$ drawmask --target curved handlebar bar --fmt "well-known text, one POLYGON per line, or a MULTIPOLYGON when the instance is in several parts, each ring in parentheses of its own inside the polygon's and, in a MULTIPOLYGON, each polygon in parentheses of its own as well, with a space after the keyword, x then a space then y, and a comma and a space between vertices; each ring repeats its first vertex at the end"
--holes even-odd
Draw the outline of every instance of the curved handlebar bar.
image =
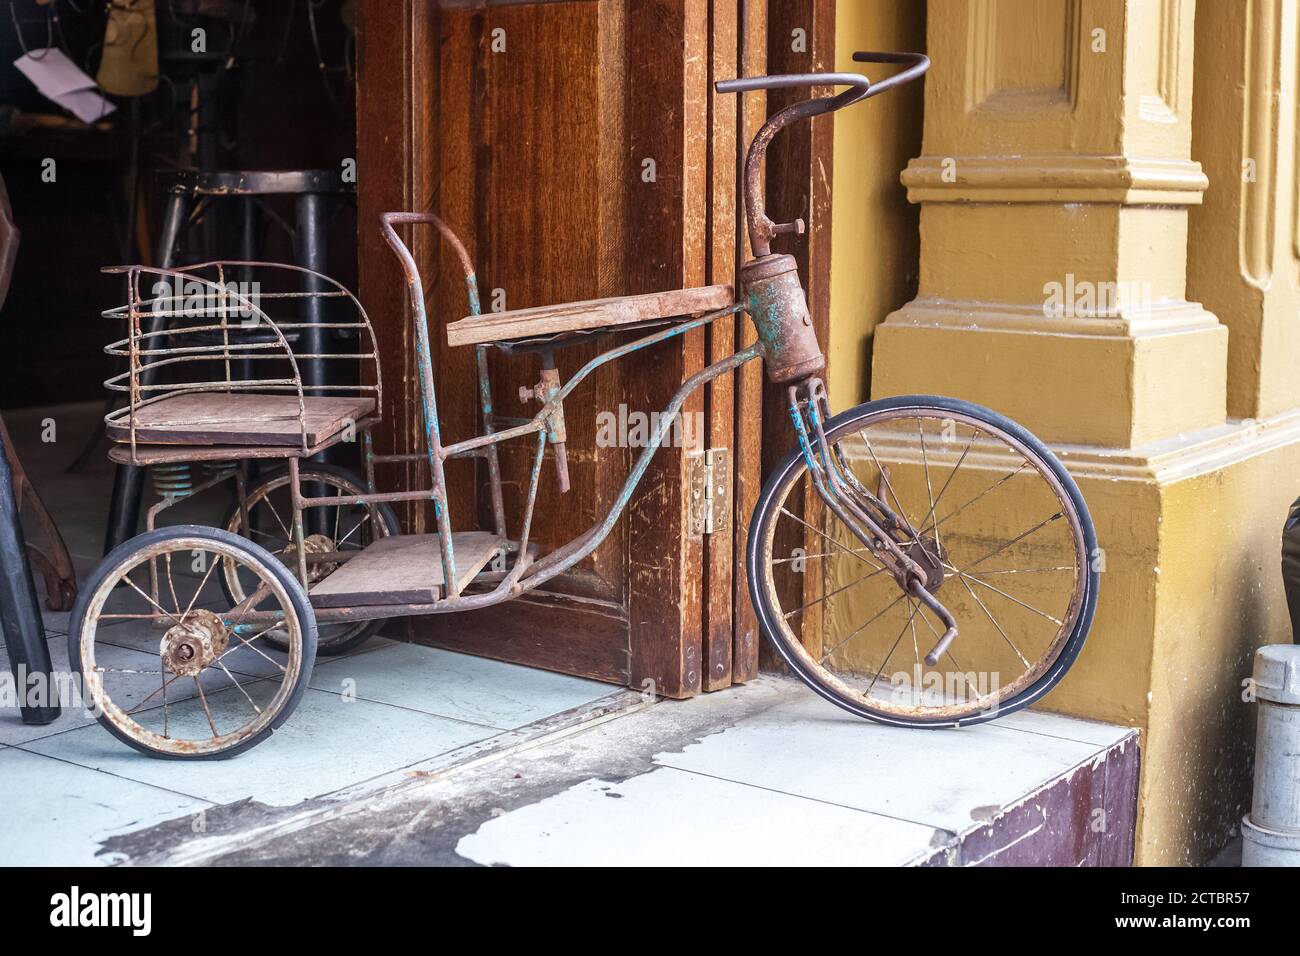
POLYGON ((926 55, 917 53, 863 51, 852 54, 854 62, 908 64, 907 68, 874 84, 864 75, 853 73, 784 74, 740 78, 715 82, 715 90, 721 94, 816 86, 845 86, 850 87, 834 95, 796 102, 772 115, 755 136, 749 148, 745 165, 746 213, 753 255, 757 257, 770 254, 770 240, 781 233, 803 231, 803 221, 775 224, 765 215, 760 180, 762 162, 768 145, 777 133, 792 122, 834 111, 887 91, 919 77, 929 69, 930 61, 926 55))
POLYGON ((715 82, 715 89, 719 94, 739 93, 778 88, 824 85, 844 85, 867 89, 871 86, 868 78, 860 74, 848 73, 811 73, 809 74, 782 74, 740 78, 715 82))

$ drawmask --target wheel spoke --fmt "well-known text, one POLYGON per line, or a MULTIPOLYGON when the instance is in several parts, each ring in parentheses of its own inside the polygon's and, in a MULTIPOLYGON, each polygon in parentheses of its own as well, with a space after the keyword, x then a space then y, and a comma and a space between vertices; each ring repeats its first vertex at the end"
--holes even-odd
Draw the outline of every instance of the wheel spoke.
POLYGON ((214 663, 217 664, 235 686, 241 691, 252 707, 255 712, 259 715, 263 712, 253 700, 244 687, 233 675, 221 660, 217 659, 214 663))
MULTIPOLYGON (((261 656, 282 672, 287 673, 287 668, 276 661, 253 644, 253 642, 281 626, 280 623, 269 627, 248 639, 242 637, 232 628, 227 632, 244 646, 248 647, 261 656)), ((238 648, 230 647, 216 658, 213 663, 220 663, 228 655, 238 648)))
POLYGON ((971 587, 965 576, 959 574, 959 579, 968 592, 991 622, 1027 669, 1032 666, 1020 651, 988 608, 971 587))
POLYGON ((348 531, 346 535, 336 541, 335 550, 341 550, 341 545, 345 542, 371 518, 370 512, 367 510, 352 529, 348 531))
POLYGON ((971 574, 952 568, 964 583, 968 580, 974 581, 984 587, 989 589, 1026 609, 1047 619, 1059 627, 1063 625, 1063 621, 1042 610, 1027 603, 971 574))
POLYGON ((845 552, 856 557, 860 560, 879 571, 883 571, 884 567, 866 559, 855 551, 840 543, 787 509, 782 507, 780 511, 826 540, 836 547, 845 552))
POLYGON ((1005 482, 1020 474, 1029 463, 1023 462, 1016 469, 999 479, 989 486, 982 492, 942 518, 936 520, 927 530, 934 529, 937 537, 939 525, 955 517, 971 505, 985 496, 1005 482))
MULTIPOLYGON (((147 594, 131 580, 128 573, 120 579, 128 584, 150 604, 154 607, 162 614, 177 623, 182 623, 172 613, 165 610, 160 604, 147 594)), ((148 616, 152 619, 154 615, 148 616)))
POLYGON ((881 568, 827 593, 785 614, 787 620, 794 615, 823 602, 833 596, 840 593, 881 573, 885 569, 881 568))
MULTIPOLYGON (((930 509, 929 513, 933 513, 935 505, 924 432, 922 422, 918 417, 917 428, 923 462, 924 475, 926 483, 928 500, 930 509)), ((935 529, 935 542, 937 551, 941 551, 941 541, 936 524, 935 529)))
POLYGON ((179 679, 182 675, 177 674, 164 681, 160 687, 153 691, 139 702, 130 710, 126 712, 128 716, 136 713, 146 704, 161 692, 165 695, 166 688, 179 679))
POLYGON ((969 569, 977 567, 996 555, 1018 543, 1052 522, 1064 517, 1062 512, 1058 512, 1045 519, 1038 524, 995 549, 967 566, 969 569))
POLYGON ((920 522, 924 528, 933 516, 938 505, 942 500, 952 481, 964 462, 974 442, 982 433, 980 429, 975 429, 974 433, 968 441, 959 458, 948 475, 939 493, 925 518, 920 522))
MULTIPOLYGON (((824 552, 807 555, 802 555, 788 558, 774 559, 769 563, 776 565, 800 561, 805 561, 835 556, 836 552, 824 552)), ((854 549, 853 553, 871 553, 869 549, 862 548, 860 549, 854 549)))
POLYGON ((908 596, 906 592, 901 592, 897 598, 867 621, 851 634, 839 642, 823 654, 817 663, 822 664, 837 650, 861 630, 872 623, 877 620, 908 596))
POLYGON ((873 678, 863 696, 869 695, 887 666, 894 652, 904 636, 913 625, 913 620, 916 613, 915 603, 909 598, 910 612, 904 625, 895 639, 880 667, 873 678))
MULTIPOLYGON (((99 615, 99 620, 156 620, 158 615, 151 613, 103 613, 99 615)), ((168 617, 172 616, 167 614, 168 617)))
POLYGON ((275 507, 270 498, 271 490, 268 490, 262 499, 283 532, 286 540, 291 540, 293 537, 288 527, 275 507))
POLYGON ((171 552, 166 552, 164 556, 168 583, 174 605, 178 614, 180 612, 180 602, 177 596, 174 580, 172 573, 171 552))
POLYGON ((218 732, 203 689, 199 676, 194 675, 193 680, 203 707, 209 725, 214 739, 220 736, 218 732))
POLYGON ((902 515, 903 521, 914 542, 919 542, 919 535, 908 519, 906 509, 892 486, 888 473, 877 457, 873 447, 863 431, 859 429, 858 433, 866 445, 880 475, 883 480, 886 490, 897 506, 902 515))
POLYGON ((182 621, 186 619, 189 615, 215 569, 223 561, 223 556, 217 556, 215 560, 211 561, 199 585, 189 603, 182 617, 182 621))
POLYGON ((1073 566, 1059 566, 1055 567, 1012 569, 986 570, 980 572, 980 577, 986 577, 992 575, 1023 574, 1048 573, 1062 572, 1064 571, 1075 572, 1077 569, 1073 566))

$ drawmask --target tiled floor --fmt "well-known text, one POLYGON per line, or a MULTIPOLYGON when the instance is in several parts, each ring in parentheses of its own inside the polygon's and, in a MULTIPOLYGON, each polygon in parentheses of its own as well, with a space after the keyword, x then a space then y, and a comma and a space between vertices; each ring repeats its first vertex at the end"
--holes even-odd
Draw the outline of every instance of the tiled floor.
MULTIPOLYGON (((376 638, 364 649, 346 657, 321 660, 309 688, 291 719, 268 740, 235 759, 220 761, 168 761, 152 759, 126 747, 78 709, 68 708, 57 722, 44 727, 25 727, 13 709, 0 712, 0 865, 84 863, 93 860, 99 844, 109 836, 244 799, 272 806, 284 806, 386 778, 467 745, 491 739, 537 720, 607 697, 614 689, 608 685, 376 638)), ((52 637, 51 645, 57 668, 66 661, 63 637, 52 637)), ((207 696, 219 718, 222 697, 238 693, 232 688, 207 696)))
MULTIPOLYGON (((0 865, 113 862, 95 853, 105 838, 169 820, 245 799, 277 807, 391 778, 455 750, 514 731, 533 722, 606 697, 617 689, 604 684, 377 638, 348 656, 319 658, 307 691, 293 716, 270 739, 231 761, 167 761, 148 758, 119 742, 80 708, 68 705, 56 722, 42 727, 24 726, 16 709, 0 707, 0 865)), ((82 472, 65 470, 103 411, 96 405, 6 414, 7 424, 28 470, 60 524, 82 581, 99 560, 111 471, 99 449, 82 472), (51 420, 58 440, 44 443, 39 436, 51 420)), ((103 665, 125 668, 157 668, 157 632, 127 620, 105 628, 99 639, 103 665)), ((56 673, 68 672, 67 613, 44 613, 49 647, 56 673)), ((274 664, 242 648, 229 654, 230 671, 242 683, 266 677, 274 664)), ((222 673, 214 673, 203 685, 218 719, 223 705, 240 703, 239 693, 222 673)), ((175 509, 163 524, 192 520, 210 523, 217 515, 196 503, 175 509)), ((122 702, 144 699, 156 678, 143 678, 122 702)), ((171 696, 173 720, 186 720, 184 694, 171 696)), ((203 593, 201 604, 222 600, 214 579, 203 593)), ((8 669, 8 654, 0 643, 0 668, 8 669)), ((202 715, 191 695, 191 720, 202 715)), ((111 600, 131 599, 123 588, 111 600)))

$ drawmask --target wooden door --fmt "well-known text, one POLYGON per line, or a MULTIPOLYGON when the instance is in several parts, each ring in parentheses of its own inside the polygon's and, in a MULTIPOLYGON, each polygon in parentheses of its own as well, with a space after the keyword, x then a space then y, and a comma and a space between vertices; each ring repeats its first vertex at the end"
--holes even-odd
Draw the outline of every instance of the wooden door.
MULTIPOLYGON (((416 450, 421 440, 410 317, 400 270, 377 234, 378 214, 397 209, 437 211, 461 235, 476 263, 485 309, 512 308, 724 282, 734 277, 737 103, 711 92, 711 81, 736 75, 743 28, 749 72, 762 71, 765 17, 760 10, 741 18, 739 0, 577 0, 571 2, 483 3, 362 0, 358 65, 358 172, 361 298, 375 323, 383 354, 386 422, 376 437, 380 450, 416 450)), ((679 434, 699 437, 694 447, 662 448, 610 539, 572 572, 525 597, 485 611, 417 619, 407 626, 418 641, 683 696, 750 678, 757 671, 757 633, 744 589, 743 532, 759 486, 761 372, 755 364, 691 396, 679 434), (727 449, 725 485, 714 489, 745 522, 723 522, 710 534, 695 533, 687 519, 692 459, 707 449, 727 449)), ((610 510, 639 448, 596 443, 599 426, 660 410, 684 379, 753 337, 747 321, 726 320, 596 372, 565 404, 572 490, 560 496, 547 461, 532 534, 544 553, 581 533, 610 510)), ((461 276, 434 233, 417 228, 408 238, 425 279, 443 433, 450 442, 478 432, 472 349, 446 347, 443 326, 465 314, 461 276)), ((487 502, 481 465, 467 460, 449 465, 452 519, 458 530, 487 525, 487 502)), ((493 355, 494 401, 503 416, 532 414, 515 396, 538 379, 536 359, 493 355)), ((502 462, 511 535, 517 535, 531 443, 503 445, 502 462)), ((607 334, 558 355, 562 377, 618 340, 607 334)), ((428 480, 421 468, 381 470, 380 484, 405 488, 428 480)), ((431 528, 430 514, 414 506, 402 517, 412 532, 431 528)), ((761 119, 762 103, 749 102, 744 123, 750 132, 761 119)))

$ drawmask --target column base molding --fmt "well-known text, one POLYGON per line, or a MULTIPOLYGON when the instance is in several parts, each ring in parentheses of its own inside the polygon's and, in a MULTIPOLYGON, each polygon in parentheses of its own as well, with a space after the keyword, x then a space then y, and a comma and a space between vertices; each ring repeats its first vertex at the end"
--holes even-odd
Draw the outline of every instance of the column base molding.
POLYGON ((874 334, 872 397, 925 393, 952 395, 985 405, 1012 417, 1046 440, 1126 449, 1222 424, 1226 416, 1226 378, 1227 330, 1194 302, 1102 319, 1048 319, 1030 307, 972 306, 918 299, 892 315, 874 334))
POLYGON ((1209 182, 1199 163, 1191 160, 1134 157, 1119 155, 1063 155, 983 156, 922 156, 911 161, 901 177, 911 202, 1083 202, 1182 206, 1199 204, 1209 182))

